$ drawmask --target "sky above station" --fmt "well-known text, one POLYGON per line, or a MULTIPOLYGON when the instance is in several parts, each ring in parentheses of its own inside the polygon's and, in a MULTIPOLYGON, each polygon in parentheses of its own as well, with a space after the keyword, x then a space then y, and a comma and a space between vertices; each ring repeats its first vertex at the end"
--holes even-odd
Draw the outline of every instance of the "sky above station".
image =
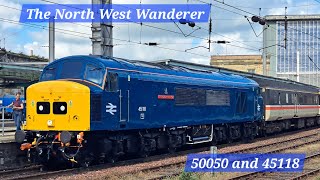
MULTIPOLYGON (((211 37, 211 41, 227 41, 230 43, 224 44, 211 43, 210 52, 208 49, 209 27, 209 23, 196 23, 196 27, 192 28, 190 26, 172 23, 143 23, 143 25, 136 23, 114 23, 113 33, 114 57, 152 61, 166 59, 173 59, 204 64, 209 64, 211 55, 258 55, 262 54, 262 26, 258 23, 253 23, 251 28, 249 21, 253 14, 262 16, 269 15, 284 15, 286 6, 288 15, 305 15, 320 14, 320 0, 206 0, 131 0, 130 2, 123 0, 113 0, 114 4, 189 4, 196 4, 211 3, 212 32, 211 37), (157 42, 159 46, 148 46, 144 43, 157 42)), ((34 55, 48 57, 48 46, 49 42, 48 23, 19 23, 22 5, 34 3, 43 4, 50 4, 54 3, 65 4, 90 4, 92 0, 1 0, 0 7, 0 47, 18 53, 30 54, 32 49, 34 55)), ((92 53, 91 42, 91 23, 56 23, 56 58, 73 55, 87 55, 92 53)))

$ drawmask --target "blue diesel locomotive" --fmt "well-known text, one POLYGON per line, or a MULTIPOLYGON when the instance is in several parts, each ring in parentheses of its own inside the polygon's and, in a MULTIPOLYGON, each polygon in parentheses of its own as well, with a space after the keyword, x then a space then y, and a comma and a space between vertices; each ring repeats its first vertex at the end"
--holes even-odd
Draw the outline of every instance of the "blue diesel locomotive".
POLYGON ((248 78, 236 75, 223 73, 199 71, 184 68, 137 61, 132 61, 114 58, 107 58, 92 56, 72 56, 57 60, 45 67, 41 76, 40 82, 32 85, 27 90, 27 103, 26 122, 22 130, 16 133, 16 142, 22 142, 27 139, 21 146, 21 150, 28 150, 30 157, 35 157, 44 163, 52 161, 63 161, 76 162, 86 165, 96 160, 113 162, 116 158, 124 154, 138 154, 145 157, 151 152, 159 150, 167 150, 172 151, 187 144, 227 142, 239 139, 251 139, 258 135, 265 125, 263 97, 258 83, 248 78))

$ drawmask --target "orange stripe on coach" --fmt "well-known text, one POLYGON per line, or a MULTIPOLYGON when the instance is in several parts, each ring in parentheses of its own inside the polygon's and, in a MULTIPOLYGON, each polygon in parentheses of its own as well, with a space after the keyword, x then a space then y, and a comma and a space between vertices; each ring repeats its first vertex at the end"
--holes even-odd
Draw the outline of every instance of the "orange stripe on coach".
POLYGON ((319 109, 320 107, 320 106, 299 106, 299 105, 296 107, 293 105, 289 106, 283 105, 285 106, 266 106, 265 109, 268 110, 291 110, 296 108, 298 109, 319 109))

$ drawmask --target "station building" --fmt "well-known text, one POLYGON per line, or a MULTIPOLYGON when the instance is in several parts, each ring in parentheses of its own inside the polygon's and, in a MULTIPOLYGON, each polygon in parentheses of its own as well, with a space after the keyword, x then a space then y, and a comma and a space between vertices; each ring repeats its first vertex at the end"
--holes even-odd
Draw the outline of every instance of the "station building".
MULTIPOLYGON (((263 65, 262 56, 260 55, 213 55, 212 57, 211 55, 210 65, 212 66, 225 68, 239 71, 252 73, 259 74, 263 75, 263 65)), ((269 67, 269 61, 267 61, 267 70, 269 67)))
POLYGON ((320 53, 319 49, 320 43, 320 15, 293 15, 285 17, 284 15, 271 15, 265 17, 266 21, 265 29, 263 35, 263 60, 266 61, 270 58, 270 68, 265 68, 265 75, 277 77, 285 79, 289 79, 316 86, 320 86, 320 53))

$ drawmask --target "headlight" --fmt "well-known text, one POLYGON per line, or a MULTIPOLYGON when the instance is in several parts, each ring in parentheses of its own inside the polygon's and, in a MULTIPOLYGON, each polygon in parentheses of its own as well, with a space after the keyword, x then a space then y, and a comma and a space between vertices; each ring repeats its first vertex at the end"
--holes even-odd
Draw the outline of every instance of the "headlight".
POLYGON ((56 114, 67 114, 67 103, 65 102, 54 102, 53 105, 53 113, 56 114))
POLYGON ((50 114, 50 103, 48 102, 37 102, 37 113, 40 114, 50 114))

